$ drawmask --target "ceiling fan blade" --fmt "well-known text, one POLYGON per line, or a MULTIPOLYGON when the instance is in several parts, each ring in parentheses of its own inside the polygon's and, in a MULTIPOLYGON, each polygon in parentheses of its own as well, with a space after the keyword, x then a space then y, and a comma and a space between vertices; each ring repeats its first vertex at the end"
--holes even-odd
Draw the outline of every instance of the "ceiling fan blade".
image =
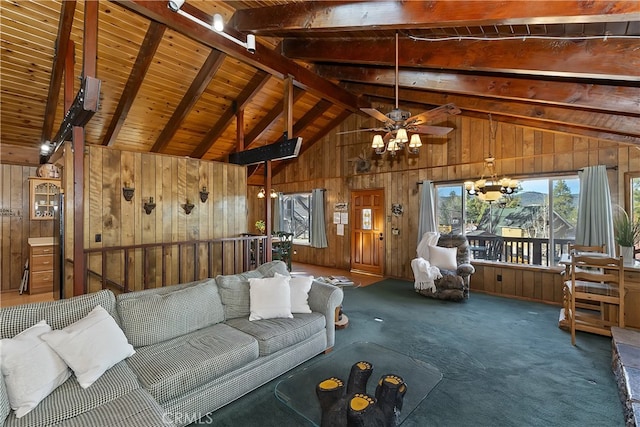
POLYGON ((346 131, 338 132, 337 131, 336 135, 340 135, 353 133, 369 131, 376 131, 380 132, 387 131, 387 129, 383 128, 369 128, 365 129, 362 129, 346 131))
POLYGON ((415 127, 415 132, 422 134, 425 134, 441 136, 446 135, 455 128, 436 126, 422 125, 415 127))
POLYGON ((411 117, 406 120, 404 124, 415 124, 418 122, 425 122, 428 120, 433 120, 438 117, 443 116, 447 114, 452 115, 460 114, 461 110, 453 104, 449 103, 435 108, 431 110, 426 111, 411 117))
POLYGON ((393 124, 394 122, 388 118, 388 117, 379 111, 375 109, 371 108, 361 108, 360 110, 365 113, 378 120, 384 123, 391 123, 393 124))

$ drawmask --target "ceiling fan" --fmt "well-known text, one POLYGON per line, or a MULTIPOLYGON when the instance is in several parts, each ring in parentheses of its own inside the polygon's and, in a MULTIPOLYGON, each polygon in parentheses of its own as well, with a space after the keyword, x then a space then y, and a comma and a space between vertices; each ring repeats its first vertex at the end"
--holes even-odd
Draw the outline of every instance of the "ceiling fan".
POLYGON ((454 128, 448 127, 425 125, 426 122, 447 114, 455 115, 462 111, 453 104, 447 104, 412 116, 410 112, 399 108, 398 95, 399 80, 398 75, 398 35, 396 31, 395 48, 395 108, 386 115, 374 108, 360 108, 363 112, 383 123, 381 127, 342 132, 338 134, 368 131, 374 131, 385 132, 385 136, 379 135, 374 136, 372 147, 376 150, 376 154, 381 154, 386 150, 395 156, 395 151, 403 148, 405 143, 409 142, 407 148, 414 155, 422 144, 418 134, 426 134, 442 136, 451 132, 454 128), (413 133, 410 143, 407 132, 413 133))

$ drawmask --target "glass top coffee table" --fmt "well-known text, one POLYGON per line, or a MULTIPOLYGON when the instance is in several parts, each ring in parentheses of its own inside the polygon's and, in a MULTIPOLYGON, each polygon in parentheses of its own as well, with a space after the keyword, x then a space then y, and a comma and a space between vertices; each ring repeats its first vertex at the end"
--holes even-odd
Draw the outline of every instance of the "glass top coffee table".
POLYGON ((275 391, 276 397, 297 413, 311 422, 315 425, 320 425, 321 417, 321 411, 315 391, 317 384, 323 380, 333 376, 342 379, 346 385, 349 375, 351 366, 360 361, 367 361, 373 365, 373 372, 368 382, 367 393, 374 397, 378 380, 385 374, 395 374, 403 378, 407 386, 407 391, 404 398, 399 420, 401 424, 442 379, 442 373, 433 365, 379 345, 374 343, 364 342, 357 342, 329 354, 319 356, 316 362, 293 370, 283 379, 276 384, 275 391))

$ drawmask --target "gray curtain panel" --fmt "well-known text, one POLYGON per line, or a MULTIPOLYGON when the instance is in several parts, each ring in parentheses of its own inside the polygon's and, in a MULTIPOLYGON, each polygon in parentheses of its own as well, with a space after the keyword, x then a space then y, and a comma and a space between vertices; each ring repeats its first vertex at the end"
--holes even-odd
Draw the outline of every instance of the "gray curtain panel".
POLYGON ((437 225, 435 215, 435 205, 434 198, 435 190, 433 182, 429 180, 423 180, 420 199, 420 205, 417 241, 419 243, 425 232, 437 232, 437 225))
POLYGON ((576 230, 576 244, 592 246, 605 244, 607 253, 611 256, 615 256, 616 251, 613 227, 613 216, 610 191, 606 168, 603 164, 585 168, 579 172, 580 183, 579 206, 576 230))
POLYGON ((312 189, 311 231, 310 238, 310 246, 316 248, 326 248, 328 245, 326 235, 326 227, 324 209, 324 190, 320 189, 312 189))

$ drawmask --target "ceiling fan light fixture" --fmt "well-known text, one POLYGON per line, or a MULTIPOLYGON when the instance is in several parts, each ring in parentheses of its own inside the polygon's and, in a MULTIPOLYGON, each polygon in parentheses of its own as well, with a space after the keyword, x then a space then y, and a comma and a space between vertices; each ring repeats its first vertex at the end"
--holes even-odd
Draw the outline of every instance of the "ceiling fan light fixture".
POLYGON ((396 138, 395 138, 398 143, 405 143, 409 141, 407 132, 405 128, 399 128, 396 134, 396 138))
POLYGON ((420 136, 417 134, 412 134, 409 144, 409 148, 416 149, 422 146, 422 142, 420 136))
POLYGON ((399 145, 397 140, 393 138, 391 139, 390 139, 388 144, 387 147, 387 151, 391 152, 393 154, 400 149, 400 145, 399 145))

